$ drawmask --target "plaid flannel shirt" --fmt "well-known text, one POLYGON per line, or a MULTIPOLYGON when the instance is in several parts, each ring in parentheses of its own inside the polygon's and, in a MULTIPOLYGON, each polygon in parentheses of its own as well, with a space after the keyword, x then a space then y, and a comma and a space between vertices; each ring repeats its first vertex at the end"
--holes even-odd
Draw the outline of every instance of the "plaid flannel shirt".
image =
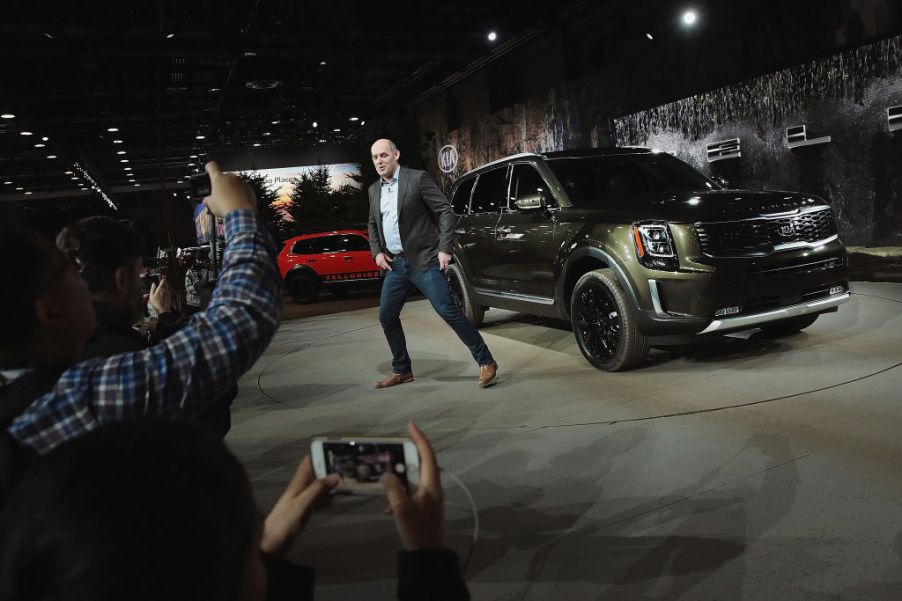
POLYGON ((53 390, 38 399, 10 425, 9 432, 13 437, 40 454, 44 454, 65 441, 83 434, 104 423, 133 419, 143 416, 183 417, 189 419, 198 415, 215 399, 221 398, 231 385, 250 367, 270 343, 281 318, 280 278, 275 259, 275 247, 272 240, 259 224, 256 214, 250 211, 233 211, 225 217, 226 246, 223 268, 209 307, 196 315, 180 330, 155 346, 142 351, 89 360, 74 365, 62 374, 53 390))

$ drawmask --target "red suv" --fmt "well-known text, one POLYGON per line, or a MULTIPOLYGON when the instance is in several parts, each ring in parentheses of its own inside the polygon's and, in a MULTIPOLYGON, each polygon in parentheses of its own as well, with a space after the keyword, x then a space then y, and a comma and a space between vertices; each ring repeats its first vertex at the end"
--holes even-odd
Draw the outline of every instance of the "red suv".
POLYGON ((278 257, 278 265, 286 288, 296 302, 301 303, 311 302, 316 299, 321 288, 325 288, 337 297, 345 296, 352 285, 364 282, 372 283, 380 280, 383 274, 372 258, 367 233, 359 230, 338 230, 327 232, 303 235, 287 239, 278 257))

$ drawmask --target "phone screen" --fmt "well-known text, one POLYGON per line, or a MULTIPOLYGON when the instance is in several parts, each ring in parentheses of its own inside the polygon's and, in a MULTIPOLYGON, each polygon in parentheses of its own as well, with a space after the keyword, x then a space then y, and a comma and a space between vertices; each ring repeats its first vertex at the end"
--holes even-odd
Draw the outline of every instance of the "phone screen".
POLYGON ((322 444, 327 474, 338 473, 342 479, 342 487, 352 490, 381 490, 380 477, 386 473, 394 473, 400 480, 405 488, 409 490, 403 443, 335 442, 324 441, 322 444))

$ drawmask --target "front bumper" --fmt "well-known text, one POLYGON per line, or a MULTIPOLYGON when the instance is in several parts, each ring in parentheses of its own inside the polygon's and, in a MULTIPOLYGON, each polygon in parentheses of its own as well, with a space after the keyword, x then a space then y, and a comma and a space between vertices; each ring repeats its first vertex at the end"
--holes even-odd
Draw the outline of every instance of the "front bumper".
POLYGON ((703 330, 697 334, 706 334, 716 332, 736 331, 753 328, 766 323, 813 313, 820 313, 837 307, 850 301, 851 293, 843 291, 843 293, 814 301, 802 303, 774 310, 761 313, 730 318, 715 319, 703 330))

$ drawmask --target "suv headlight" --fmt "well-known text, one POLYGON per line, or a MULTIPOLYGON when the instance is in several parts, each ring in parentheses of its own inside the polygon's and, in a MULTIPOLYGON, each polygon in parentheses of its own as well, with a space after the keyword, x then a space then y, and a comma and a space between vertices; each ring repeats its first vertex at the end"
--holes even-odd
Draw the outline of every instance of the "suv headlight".
POLYGON ((632 226, 633 237, 639 262, 644 266, 651 269, 678 271, 678 261, 672 237, 668 225, 662 222, 654 222, 652 223, 637 223, 632 226))

